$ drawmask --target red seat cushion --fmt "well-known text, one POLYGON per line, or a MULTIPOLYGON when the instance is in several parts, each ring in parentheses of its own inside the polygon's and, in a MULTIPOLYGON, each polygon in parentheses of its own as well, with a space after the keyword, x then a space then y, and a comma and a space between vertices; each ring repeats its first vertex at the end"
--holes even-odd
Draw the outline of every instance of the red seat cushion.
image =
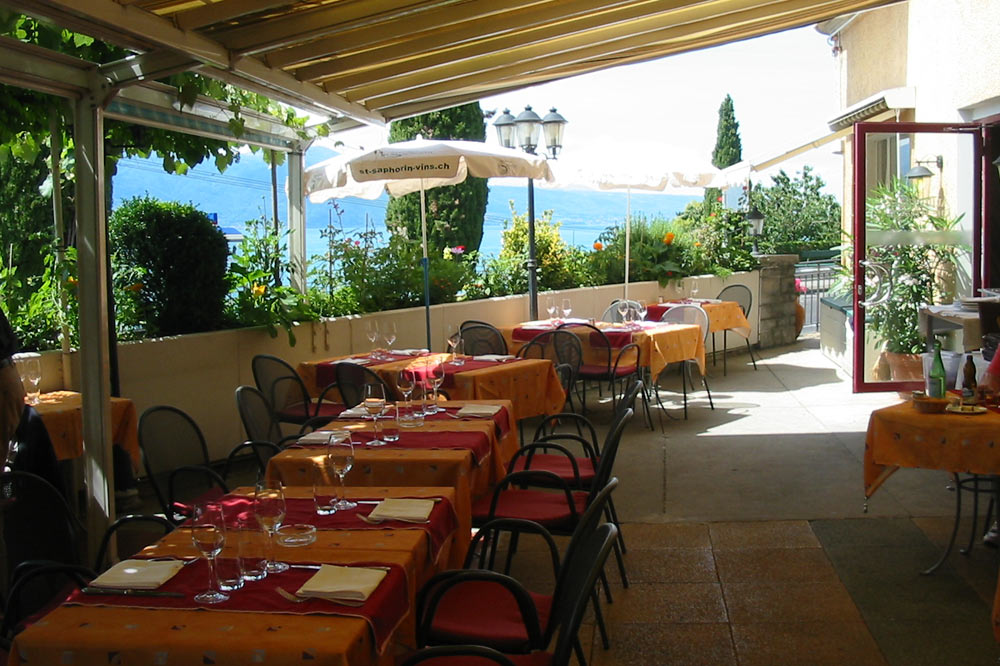
MULTIPOLYGON (((600 365, 585 364, 580 366, 579 376, 593 379, 606 378, 609 374, 608 367, 600 365)), ((617 369, 611 368, 616 377, 628 376, 636 373, 636 366, 634 365, 619 366, 617 369)))
MULTIPOLYGON (((420 662, 420 666, 496 666, 498 662, 486 658, 470 656, 450 656, 424 660, 420 662)), ((506 657, 519 666, 548 666, 552 664, 553 656, 546 652, 535 652, 528 654, 507 654, 506 657)))
MULTIPOLYGON (((563 492, 553 492, 529 489, 508 489, 501 492, 494 517, 515 518, 531 520, 551 529, 570 530, 574 527, 574 519, 563 492)), ((489 519, 492 496, 488 495, 477 500, 472 507, 473 523, 480 524, 489 519)), ((573 491, 572 495, 576 508, 577 517, 585 511, 588 493, 584 491, 573 491)))
MULTIPOLYGON (((518 457, 511 472, 522 471, 526 469, 550 471, 568 482, 573 482, 574 478, 572 466, 569 459, 564 455, 535 453, 531 458, 530 468, 526 468, 527 455, 518 457)), ((588 484, 593 480, 595 473, 594 465, 589 458, 576 458, 581 483, 588 484)))
MULTIPOLYGON (((522 652, 531 648, 521 614, 516 602, 509 590, 498 583, 487 581, 469 581, 454 586, 445 593, 435 611, 428 638, 431 643, 445 642, 484 645, 503 651, 522 652)), ((542 633, 547 624, 553 597, 529 592, 538 614, 542 633)))

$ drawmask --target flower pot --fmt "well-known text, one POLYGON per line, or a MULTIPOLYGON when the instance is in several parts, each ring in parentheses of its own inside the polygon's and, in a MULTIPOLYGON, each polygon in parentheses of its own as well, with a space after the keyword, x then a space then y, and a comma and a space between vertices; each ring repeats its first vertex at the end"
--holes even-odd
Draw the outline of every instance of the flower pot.
POLYGON ((920 354, 905 353, 883 352, 883 355, 889 366, 890 372, 890 378, 894 381, 923 380, 923 360, 920 354))
POLYGON ((806 313, 803 305, 798 301, 796 301, 795 325, 796 329, 796 339, 801 333, 804 325, 806 313))

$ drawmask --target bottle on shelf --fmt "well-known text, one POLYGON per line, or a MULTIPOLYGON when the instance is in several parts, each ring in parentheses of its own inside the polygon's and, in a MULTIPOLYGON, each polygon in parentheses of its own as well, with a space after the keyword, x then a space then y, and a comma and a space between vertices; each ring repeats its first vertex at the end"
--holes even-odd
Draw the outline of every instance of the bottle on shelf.
POLYGON ((944 398, 946 391, 946 373, 941 354, 941 345, 940 341, 935 341, 934 348, 934 356, 928 377, 928 395, 932 398, 944 398))

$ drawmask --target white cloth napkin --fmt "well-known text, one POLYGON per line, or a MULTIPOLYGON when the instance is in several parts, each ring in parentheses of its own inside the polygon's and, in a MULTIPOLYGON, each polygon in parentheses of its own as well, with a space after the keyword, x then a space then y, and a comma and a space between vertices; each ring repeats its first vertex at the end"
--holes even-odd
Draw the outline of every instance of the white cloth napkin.
POLYGON ((128 559, 118 563, 92 581, 91 586, 119 589, 137 589, 150 590, 158 588, 176 574, 184 565, 183 560, 154 560, 128 559))
POLYGON ((328 431, 315 431, 306 434, 298 438, 297 442, 300 444, 327 444, 331 433, 328 431))
POLYGON ((392 353, 402 355, 418 356, 422 354, 428 353, 428 349, 421 348, 419 349, 401 349, 393 350, 392 353))
POLYGON ((481 355, 472 356, 473 360, 480 361, 502 361, 514 359, 516 357, 513 355, 495 354, 485 354, 481 355))
POLYGON ((467 404, 458 410, 457 416, 492 416, 499 412, 502 406, 485 404, 467 404))
POLYGON ((361 404, 357 405, 342 412, 337 418, 353 418, 366 417, 370 416, 366 409, 364 407, 362 402, 361 404))
POLYGON ((434 500, 427 499, 386 498, 380 502, 368 516, 370 520, 378 521, 393 520, 424 523, 428 520, 435 504, 434 500))
POLYGON ((365 601, 385 577, 387 573, 385 570, 360 567, 352 567, 323 564, 317 572, 298 589, 297 595, 303 597, 313 597, 335 601, 361 602, 365 601))
POLYGON ((366 365, 372 361, 367 358, 346 358, 338 361, 337 362, 357 364, 358 365, 366 365))

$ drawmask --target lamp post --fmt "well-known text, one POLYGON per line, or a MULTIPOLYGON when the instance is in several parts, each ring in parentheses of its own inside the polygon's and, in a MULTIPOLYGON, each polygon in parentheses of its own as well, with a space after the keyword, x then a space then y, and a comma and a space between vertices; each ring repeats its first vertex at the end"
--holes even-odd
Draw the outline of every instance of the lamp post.
MULTIPOLYGON (((534 154, 538 146, 539 134, 543 132, 547 151, 546 158, 555 159, 562 147, 562 137, 564 128, 567 122, 553 107, 543 119, 539 117, 530 106, 526 106, 524 111, 514 118, 506 108, 494 122, 500 144, 507 148, 514 148, 516 138, 516 145, 529 154, 534 154)), ((533 179, 528 178, 528 257, 525 267, 528 273, 529 309, 530 317, 533 321, 538 319, 537 293, 537 268, 535 234, 534 195, 533 179)))
POLYGON ((750 234, 753 240, 753 244, 752 253, 755 255, 759 254, 758 239, 762 234, 764 221, 764 217, 755 204, 751 203, 749 209, 745 215, 745 220, 750 224, 750 234))

